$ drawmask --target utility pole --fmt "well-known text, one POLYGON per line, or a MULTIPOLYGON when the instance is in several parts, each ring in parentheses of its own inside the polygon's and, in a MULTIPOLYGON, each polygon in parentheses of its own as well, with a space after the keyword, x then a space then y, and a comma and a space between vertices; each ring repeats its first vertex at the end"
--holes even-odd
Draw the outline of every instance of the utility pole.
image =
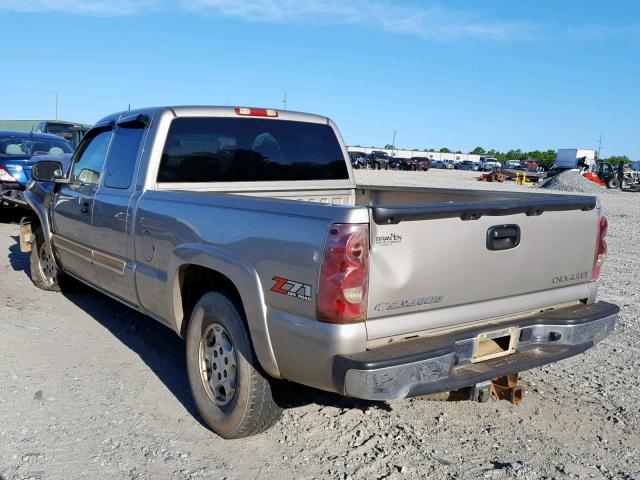
POLYGON ((285 89, 284 94, 284 96, 282 102, 284 106, 284 109, 286 112, 287 108, 287 92, 285 89))
POLYGON ((598 160, 600 160, 601 156, 600 156, 602 140, 602 134, 600 134, 598 142, 598 160))
POLYGON ((58 95, 56 92, 55 97, 55 120, 59 119, 58 118, 58 95))
POLYGON ((392 156, 394 156, 395 146, 396 132, 395 129, 393 133, 392 150, 392 156))

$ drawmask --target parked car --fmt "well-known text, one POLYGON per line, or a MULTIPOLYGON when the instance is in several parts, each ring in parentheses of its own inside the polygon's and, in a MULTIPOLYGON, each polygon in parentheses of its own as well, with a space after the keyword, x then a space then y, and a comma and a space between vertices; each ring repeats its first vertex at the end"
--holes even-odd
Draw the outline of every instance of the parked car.
POLYGON ((432 164, 435 165, 435 168, 442 169, 454 169, 455 167, 453 163, 453 162, 445 160, 437 160, 432 164))
POLYGON ((30 174, 32 167, 41 155, 60 156, 66 154, 70 154, 73 150, 70 144, 65 140, 55 135, 17 132, 11 131, 0 131, 0 208, 15 207, 27 207, 22 194, 31 179, 30 174))
POLYGON ((503 165, 503 168, 508 169, 521 169, 522 167, 522 163, 518 160, 506 160, 503 165))
MULTIPOLYGON (((186 340, 186 370, 194 402, 206 425, 225 438, 239 438, 264 431, 276 422, 282 411, 273 394, 274 379, 284 379, 355 398, 388 400, 468 388, 469 398, 487 398, 491 380, 580 354, 612 332, 620 308, 596 299, 597 281, 606 253, 606 220, 595 196, 404 187, 357 187, 336 125, 325 117, 288 111, 247 108, 189 106, 128 111, 104 117, 81 141, 67 175, 58 161, 38 161, 25 197, 35 214, 21 222, 20 249, 31 252, 31 279, 39 289, 58 291, 65 288, 65 276, 72 276, 165 324, 186 340), (520 268, 533 257, 536 268, 520 268)), ((74 344, 74 332, 70 329, 65 343, 74 344)))
POLYGON ((477 171, 479 167, 476 163, 470 160, 465 160, 457 164, 457 168, 461 170, 470 170, 477 171))
POLYGON ((410 170, 425 171, 429 170, 431 167, 431 160, 427 157, 413 157, 408 160, 408 165, 410 170))
POLYGON ((491 157, 481 157, 480 160, 479 169, 482 171, 489 171, 502 168, 502 164, 495 158, 491 157))
POLYGON ((409 166, 406 158, 394 157, 389 157, 389 167, 390 169, 399 170, 408 170, 409 166))
POLYGON ((70 143, 75 149, 86 132, 88 131, 89 127, 81 124, 58 120, 49 120, 47 121, 43 121, 39 123, 34 131, 38 133, 50 133, 62 137, 70 143))
POLYGON ((351 162, 353 168, 358 169, 369 168, 369 157, 363 152, 354 151, 349 153, 351 162))
POLYGON ((369 156, 369 160, 371 168, 376 169, 389 169, 390 158, 386 152, 382 151, 372 151, 369 156))

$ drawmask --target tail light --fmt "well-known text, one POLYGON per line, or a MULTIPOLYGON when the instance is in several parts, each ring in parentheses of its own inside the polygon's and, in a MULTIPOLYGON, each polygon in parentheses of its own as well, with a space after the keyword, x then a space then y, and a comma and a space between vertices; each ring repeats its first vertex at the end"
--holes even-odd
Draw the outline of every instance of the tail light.
POLYGON ((345 224, 335 224, 330 227, 325 241, 317 299, 317 316, 320 321, 331 323, 353 323, 365 321, 366 317, 368 286, 368 257, 369 253, 368 226, 360 224, 353 225, 345 224))
POLYGON ((598 233, 592 275, 592 280, 597 280, 600 276, 602 266, 606 258, 607 246, 605 239, 608 226, 608 222, 606 216, 600 216, 599 218, 598 233))
POLYGON ((0 183, 6 182, 9 183, 16 183, 17 181, 15 178, 4 169, 0 167, 0 183))
POLYGON ((278 117, 278 111, 271 109, 254 108, 240 107, 236 107, 234 112, 238 115, 244 116, 267 117, 278 117))

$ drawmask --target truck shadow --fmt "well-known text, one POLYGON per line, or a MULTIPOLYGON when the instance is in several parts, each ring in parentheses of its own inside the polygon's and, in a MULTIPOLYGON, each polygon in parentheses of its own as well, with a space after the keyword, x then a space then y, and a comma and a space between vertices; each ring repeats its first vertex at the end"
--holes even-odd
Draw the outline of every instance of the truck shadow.
MULTIPOLYGON (((203 424, 192 399, 186 373, 185 344, 173 331, 158 322, 79 282, 72 282, 62 295, 89 315, 108 330, 116 338, 130 349, 138 354, 140 358, 193 417, 203 424)), ((386 402, 376 402, 354 399, 285 381, 274 381, 274 395, 278 404, 284 408, 295 408, 313 404, 344 409, 358 409, 364 411, 370 409, 379 409, 390 411, 391 407, 386 402)), ((29 254, 20 252, 18 236, 12 236, 16 243, 9 248, 9 261, 15 271, 23 272, 30 277, 29 254)))

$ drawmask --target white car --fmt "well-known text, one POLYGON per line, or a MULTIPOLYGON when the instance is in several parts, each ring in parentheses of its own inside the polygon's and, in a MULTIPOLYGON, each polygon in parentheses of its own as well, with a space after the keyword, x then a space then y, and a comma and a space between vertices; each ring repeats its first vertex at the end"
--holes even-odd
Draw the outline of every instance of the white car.
POLYGON ((497 168, 502 168, 502 164, 495 158, 491 157, 481 157, 480 162, 480 170, 483 171, 489 171, 493 170, 497 168))

